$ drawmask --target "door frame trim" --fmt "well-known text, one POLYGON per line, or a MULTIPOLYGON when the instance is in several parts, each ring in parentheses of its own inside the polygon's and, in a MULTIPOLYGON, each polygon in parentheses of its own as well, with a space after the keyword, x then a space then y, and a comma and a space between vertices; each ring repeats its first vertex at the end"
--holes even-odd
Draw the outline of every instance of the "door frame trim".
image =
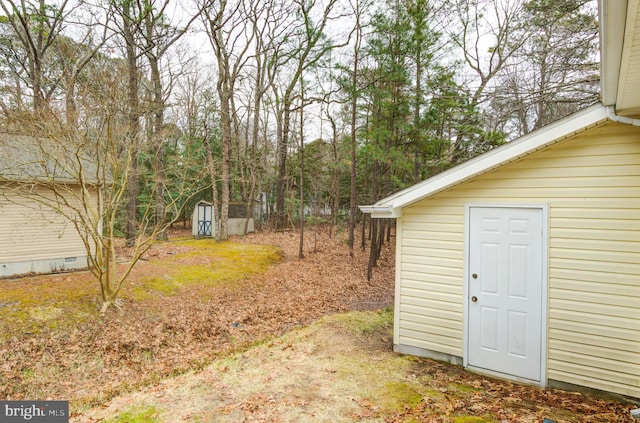
POLYGON ((549 222, 548 213, 548 204, 486 203, 465 203, 464 228, 463 305, 463 364, 464 368, 480 373, 535 385, 546 388, 548 379, 547 370, 548 313, 548 263, 549 254, 548 231, 549 222), (542 269, 541 322, 540 368, 541 380, 535 381, 497 372, 492 372, 485 369, 479 369, 469 366, 468 360, 469 346, 469 290, 470 226, 470 212, 472 208, 501 208, 534 209, 541 210, 542 216, 542 269))

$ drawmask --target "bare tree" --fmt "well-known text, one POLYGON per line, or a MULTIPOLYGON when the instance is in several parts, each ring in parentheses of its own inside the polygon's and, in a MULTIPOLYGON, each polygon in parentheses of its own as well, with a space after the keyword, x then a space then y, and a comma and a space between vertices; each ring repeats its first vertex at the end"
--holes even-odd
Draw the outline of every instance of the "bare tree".
POLYGON ((81 12, 82 23, 76 22, 71 22, 75 28, 81 28, 82 32, 78 40, 66 37, 58 37, 54 46, 62 66, 62 83, 64 87, 66 127, 72 131, 77 129, 79 123, 78 108, 76 94, 84 70, 97 62, 96 58, 101 54, 101 50, 108 40, 110 36, 108 32, 108 22, 111 17, 107 15, 100 18, 99 13, 89 8, 81 12), (102 30, 98 31, 101 26, 102 30))
POLYGON ((285 38, 291 43, 286 47, 290 50, 275 51, 272 56, 273 64, 280 74, 281 79, 277 81, 277 75, 273 73, 270 83, 276 96, 277 108, 277 122, 278 126, 276 156, 278 171, 278 175, 276 191, 276 225, 279 229, 284 227, 286 219, 284 208, 285 198, 285 192, 287 185, 287 156, 291 127, 292 114, 295 110, 294 100, 296 87, 306 71, 315 66, 333 50, 346 43, 336 43, 326 37, 326 26, 338 18, 335 10, 338 0, 330 0, 323 5, 315 0, 310 1, 294 0, 292 12, 300 18, 291 25, 291 29, 285 38))
POLYGON ((273 24, 282 20, 282 9, 276 9, 274 0, 252 2, 251 11, 248 15, 254 34, 252 39, 254 44, 253 60, 254 68, 252 89, 253 93, 252 102, 249 108, 250 127, 251 133, 249 137, 250 146, 248 152, 249 189, 246 198, 247 203, 244 233, 246 234, 254 206, 256 187, 259 183, 259 178, 263 173, 264 168, 262 155, 266 154, 266 148, 260 148, 260 134, 263 105, 264 98, 269 88, 267 81, 269 55, 273 52, 279 32, 285 29, 273 24))
POLYGON ((586 0, 576 1, 572 0, 551 2, 532 0, 525 3, 523 22, 528 37, 513 59, 511 64, 499 77, 499 84, 491 101, 492 115, 496 116, 494 125, 502 126, 514 136, 526 134, 598 101, 599 76, 597 59, 598 45, 597 11, 593 2, 586 0))
MULTIPOLYGON (((152 116, 152 121, 147 131, 150 139, 150 144, 154 150, 154 173, 157 182, 155 196, 156 208, 156 218, 160 221, 165 214, 165 182, 166 178, 164 167, 164 141, 166 137, 164 129, 164 112, 166 107, 165 99, 170 92, 171 86, 165 93, 165 85, 161 76, 160 62, 169 50, 185 33, 198 16, 197 12, 183 25, 177 27, 170 24, 166 11, 171 0, 165 0, 157 4, 153 1, 145 0, 138 6, 145 28, 142 32, 141 48, 149 64, 151 98, 151 105, 150 112, 152 116)), ((166 231, 158 233, 158 239, 167 240, 166 231)))
POLYGON ((141 126, 140 119, 142 114, 139 95, 140 76, 139 59, 141 52, 139 46, 139 40, 141 36, 143 18, 136 13, 136 3, 132 0, 121 0, 109 4, 112 13, 118 17, 114 22, 116 26, 113 31, 120 36, 123 44, 126 66, 127 84, 126 101, 126 114, 127 130, 124 135, 128 146, 127 150, 132 152, 134 159, 128 161, 129 168, 126 173, 128 178, 127 184, 126 243, 132 247, 138 234, 138 212, 139 172, 138 157, 141 150, 141 126))
POLYGON ((356 194, 357 188, 356 184, 357 134, 357 125, 358 103, 359 96, 358 93, 360 57, 363 39, 363 32, 362 15, 364 12, 363 7, 366 7, 366 3, 360 0, 353 0, 356 2, 352 6, 355 18, 355 22, 353 31, 354 35, 353 54, 353 65, 352 65, 350 93, 351 101, 351 129, 350 152, 350 177, 349 234, 348 243, 352 256, 355 240, 355 228, 357 220, 357 201, 356 194))
POLYGON ((234 89, 242 70, 248 59, 248 54, 251 41, 255 34, 248 26, 248 20, 244 3, 240 1, 232 4, 225 0, 218 2, 207 2, 203 8, 206 24, 207 33, 215 55, 217 64, 217 91, 220 102, 220 121, 222 140, 221 178, 221 202, 219 239, 228 239, 228 214, 230 198, 230 160, 232 140, 235 135, 234 128, 235 111, 233 97, 234 89))
POLYGON ((33 110, 37 115, 42 116, 47 110, 50 97, 61 82, 57 80, 45 81, 47 70, 47 58, 56 41, 60 37, 68 16, 73 10, 65 0, 57 5, 46 4, 45 0, 29 1, 22 1, 6 0, 0 2, 0 6, 7 17, 7 21, 13 30, 13 34, 18 41, 23 52, 18 51, 15 45, 9 44, 7 53, 12 55, 17 65, 15 69, 17 79, 25 76, 25 82, 32 92, 33 110))
POLYGON ((305 94, 304 79, 300 78, 300 92, 299 97, 300 101, 299 110, 299 151, 298 149, 300 159, 299 164, 299 196, 300 200, 299 211, 299 251, 298 256, 300 259, 304 258, 304 240, 305 218, 305 186, 304 182, 305 168, 305 153, 304 120, 304 108, 305 94))
MULTIPOLYGON (((460 48, 467 67, 473 74, 473 79, 467 83, 472 86, 467 115, 464 119, 470 122, 477 120, 478 106, 488 98, 486 91, 491 87, 491 83, 509 63, 509 59, 515 55, 526 40, 526 36, 523 32, 520 19, 523 12, 522 2, 518 0, 457 0, 453 5, 460 26, 458 31, 450 34, 455 44, 460 48)), ((466 158, 468 154, 465 139, 467 135, 462 129, 457 135, 451 150, 452 162, 455 163, 466 158)), ((454 30, 459 27, 451 25, 454 30)))
MULTIPOLYGON (((183 182, 167 205, 173 213, 167 213, 160 222, 156 221, 155 206, 152 201, 140 212, 139 233, 131 243, 130 256, 125 267, 118 266, 116 251, 119 213, 126 202, 127 183, 131 180, 128 174, 132 167, 129 162, 138 159, 135 145, 123 141, 122 132, 123 128, 119 123, 120 107, 117 103, 121 93, 117 88, 112 88, 110 98, 101 97, 101 102, 92 106, 91 124, 83 125, 84 129, 70 133, 64 126, 31 118, 24 120, 23 130, 31 136, 8 136, 3 139, 0 148, 6 153, 11 150, 15 152, 12 156, 22 158, 7 167, 0 169, 4 182, 9 184, 10 190, 3 190, 5 198, 9 195, 24 198, 61 216, 74 227, 83 242, 87 255, 89 269, 99 285, 102 300, 100 312, 104 314, 111 306, 121 307, 122 302, 117 298, 135 264, 151 245, 156 235, 163 230, 179 215, 176 211, 181 208, 191 192, 189 178, 176 178, 183 182)), ((181 166, 171 170, 176 173, 185 171, 189 166, 181 166)), ((106 85, 114 80, 104 80, 106 85)))

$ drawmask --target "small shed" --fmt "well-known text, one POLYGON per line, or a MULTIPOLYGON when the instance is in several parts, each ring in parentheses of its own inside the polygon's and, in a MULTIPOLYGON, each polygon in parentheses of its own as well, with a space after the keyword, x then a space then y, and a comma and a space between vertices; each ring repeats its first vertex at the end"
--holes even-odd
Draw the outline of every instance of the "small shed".
MULTIPOLYGON (((217 229, 216 217, 215 213, 216 211, 212 203, 202 200, 195 205, 192 217, 192 235, 198 237, 215 237, 217 229)), ((254 218, 249 215, 247 223, 247 208, 246 203, 238 203, 234 202, 229 204, 228 219, 228 235, 244 235, 245 224, 247 227, 247 233, 255 232, 254 222, 254 218)))
POLYGON ((192 217, 192 234, 196 237, 215 237, 215 217, 213 204, 203 200, 201 200, 195 205, 192 217))
POLYGON ((547 387, 602 390, 640 399, 640 197, 640 94, 640 79, 630 76, 640 74, 640 44, 632 42, 640 37, 640 10, 638 0, 600 3, 603 39, 602 94, 603 102, 511 142, 361 209, 375 218, 397 219, 394 348, 398 352, 445 360, 480 372, 547 387))
POLYGON ((228 231, 229 235, 244 235, 245 224, 247 224, 247 233, 251 233, 255 231, 254 220, 254 216, 247 216, 247 204, 240 202, 234 202, 229 204, 228 225, 228 231))

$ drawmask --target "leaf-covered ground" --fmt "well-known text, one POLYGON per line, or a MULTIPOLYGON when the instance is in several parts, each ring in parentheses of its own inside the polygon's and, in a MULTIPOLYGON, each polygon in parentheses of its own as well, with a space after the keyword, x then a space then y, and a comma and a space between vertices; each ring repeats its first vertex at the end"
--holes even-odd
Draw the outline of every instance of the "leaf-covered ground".
POLYGON ((342 313, 326 317, 302 329, 297 329, 244 351, 217 360, 198 372, 184 374, 139 391, 116 398, 103 408, 95 408, 78 417, 77 422, 167 422, 381 422, 488 423, 513 422, 540 423, 545 418, 558 422, 627 422, 630 414, 620 404, 560 391, 546 390, 483 377, 464 371, 461 367, 392 353, 393 312, 389 309, 379 311, 342 313))
POLYGON ((390 304, 393 296, 392 253, 388 248, 372 281, 365 281, 367 254, 357 248, 351 258, 342 236, 331 239, 324 233, 316 237, 308 230, 304 260, 297 259, 299 237, 293 233, 254 234, 234 242, 216 243, 211 240, 182 239, 156 245, 135 269, 122 295, 125 301, 122 313, 114 311, 103 318, 99 317, 98 287, 87 272, 42 276, 0 281, 0 399, 70 399, 73 411, 103 402, 115 395, 206 364, 219 355, 245 348, 253 342, 308 324, 325 315, 345 310, 381 308, 390 304))
POLYGON ((124 293, 124 312, 112 312, 102 319, 98 315, 97 287, 86 272, 0 281, 0 399, 70 399, 74 421, 144 422, 274 421, 311 421, 540 422, 543 417, 553 417, 556 422, 628 422, 630 406, 560 391, 545 391, 476 376, 454 366, 396 354, 391 351, 391 312, 385 309, 393 303, 393 245, 387 245, 371 282, 365 280, 368 253, 357 248, 351 256, 342 235, 331 239, 325 233, 317 236, 307 231, 304 260, 297 259, 299 237, 292 233, 255 234, 226 243, 184 239, 158 244, 136 268, 124 293), (350 310, 385 310, 371 313, 335 314, 350 310), (332 316, 315 325, 311 323, 325 316, 332 316))

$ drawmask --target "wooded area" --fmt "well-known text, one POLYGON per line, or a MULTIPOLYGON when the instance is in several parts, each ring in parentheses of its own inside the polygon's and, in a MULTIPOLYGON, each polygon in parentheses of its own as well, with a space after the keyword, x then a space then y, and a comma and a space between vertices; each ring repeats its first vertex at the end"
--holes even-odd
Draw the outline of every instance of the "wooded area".
MULTIPOLYGON (((290 0, 208 0, 26 1, 2 0, 0 23, 0 121, 4 130, 39 137, 60 148, 42 149, 57 152, 46 160, 66 169, 80 184, 100 188, 97 209, 77 208, 75 215, 83 217, 84 230, 105 231, 91 248, 109 255, 111 239, 120 234, 143 251, 148 237, 163 239, 168 225, 189 215, 195 203, 204 198, 220 210, 217 237, 226 240, 229 203, 244 202, 260 227, 279 229, 298 227, 302 238, 305 223, 344 223, 349 228, 349 246, 353 248, 358 204, 368 204, 597 101, 599 84, 597 4, 586 0, 290 0)), ((90 191, 73 203, 86 205, 90 191)))

